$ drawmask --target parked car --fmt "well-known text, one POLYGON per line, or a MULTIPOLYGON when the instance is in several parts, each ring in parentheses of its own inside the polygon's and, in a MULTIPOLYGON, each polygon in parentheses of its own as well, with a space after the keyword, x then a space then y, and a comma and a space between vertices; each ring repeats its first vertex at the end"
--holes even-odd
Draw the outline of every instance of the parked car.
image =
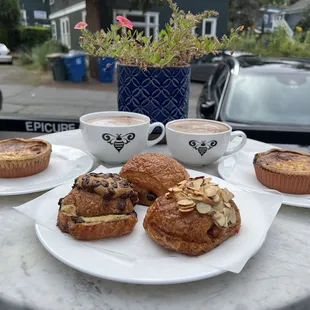
POLYGON ((206 55, 199 59, 195 60, 192 61, 191 68, 191 81, 196 82, 206 82, 215 70, 220 62, 227 58, 232 56, 237 58, 241 56, 252 56, 252 54, 250 53, 238 51, 234 51, 234 52, 228 50, 224 50, 217 54, 210 54, 206 55))
POLYGON ((236 58, 230 57, 222 61, 203 88, 197 106, 197 117, 202 118, 223 121, 229 124, 236 130, 243 130, 249 138, 269 143, 310 145, 310 63, 277 59, 265 59, 257 57, 244 57, 236 58))
POLYGON ((6 46, 5 44, 0 43, 0 63, 13 64, 13 58, 11 54, 10 56, 10 51, 6 46))

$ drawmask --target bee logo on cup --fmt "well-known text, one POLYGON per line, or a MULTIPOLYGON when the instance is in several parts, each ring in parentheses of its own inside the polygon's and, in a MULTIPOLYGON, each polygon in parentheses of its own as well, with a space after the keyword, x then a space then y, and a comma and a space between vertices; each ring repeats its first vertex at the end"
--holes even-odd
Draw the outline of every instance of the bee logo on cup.
POLYGON ((200 141, 193 140, 189 141, 189 145, 194 149, 198 151, 201 156, 203 156, 207 151, 211 149, 217 145, 217 141, 216 140, 212 140, 208 142, 204 141, 200 141))
POLYGON ((119 134, 113 135, 108 133, 104 133, 102 136, 103 140, 110 144, 111 145, 119 152, 123 149, 126 144, 127 144, 135 138, 135 134, 133 133, 123 134, 125 135, 119 134))

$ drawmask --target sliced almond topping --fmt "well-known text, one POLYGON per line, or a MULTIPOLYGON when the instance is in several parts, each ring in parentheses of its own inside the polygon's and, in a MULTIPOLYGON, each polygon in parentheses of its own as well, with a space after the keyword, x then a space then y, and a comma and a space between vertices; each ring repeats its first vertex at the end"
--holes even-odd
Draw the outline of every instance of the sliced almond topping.
POLYGON ((205 195, 208 197, 212 197, 216 195, 218 191, 218 189, 214 186, 210 186, 212 187, 207 187, 205 190, 205 195))
POLYGON ((194 195, 203 196, 205 195, 200 191, 194 190, 195 191, 190 190, 192 191, 194 195))
POLYGON ((194 209, 196 206, 196 204, 191 204, 193 205, 185 206, 179 206, 179 209, 194 209))
POLYGON ((213 206, 213 209, 218 212, 222 212, 224 207, 224 204, 221 202, 217 204, 218 205, 213 206))
POLYGON ((183 208, 179 208, 179 211, 183 213, 191 212, 195 210, 195 208, 189 208, 185 209, 183 208))
POLYGON ((204 179, 206 183, 209 183, 211 181, 211 177, 207 177, 204 179))
POLYGON ((202 201, 207 204, 210 204, 212 206, 216 205, 215 201, 214 203, 212 199, 206 196, 204 196, 202 201))
POLYGON ((221 192, 224 202, 229 202, 233 197, 234 199, 234 195, 226 188, 223 188, 221 192))
POLYGON ((217 194, 212 198, 215 203, 219 202, 220 200, 220 196, 217 194))
POLYGON ((224 202, 224 204, 227 208, 231 208, 231 204, 227 202, 224 202))
POLYGON ((191 189, 196 190, 198 191, 200 188, 203 182, 203 179, 201 178, 197 179, 196 179, 191 182, 190 181, 188 185, 187 183, 187 188, 191 189))
POLYGON ((216 186, 217 186, 219 185, 213 182, 209 182, 209 185, 216 186))
POLYGON ((195 202, 193 200, 185 199, 181 199, 183 200, 178 201, 178 205, 182 206, 186 206, 191 205, 195 202))
POLYGON ((196 208, 198 212, 202 214, 206 214, 212 211, 212 207, 210 205, 200 202, 198 204, 197 202, 196 208))
POLYGON ((184 180, 182 181, 177 184, 181 186, 186 184, 187 182, 187 180, 184 180))
POLYGON ((173 190, 173 188, 169 188, 168 191, 168 192, 172 192, 173 190))
POLYGON ((201 195, 188 194, 190 195, 187 197, 195 201, 202 201, 203 200, 203 196, 201 195))
POLYGON ((232 224, 236 224, 236 219, 237 221, 236 216, 235 209, 233 208, 231 208, 230 218, 229 219, 232 224))
POLYGON ((219 227, 224 227, 226 224, 226 220, 225 216, 221 213, 220 212, 216 212, 213 216, 214 217, 212 217, 215 224, 219 227))
POLYGON ((231 212, 229 208, 224 207, 223 209, 223 213, 225 217, 226 217, 229 221, 230 217, 231 212))
POLYGON ((173 190, 171 191, 176 192, 180 192, 183 190, 179 187, 175 187, 171 189, 173 190))

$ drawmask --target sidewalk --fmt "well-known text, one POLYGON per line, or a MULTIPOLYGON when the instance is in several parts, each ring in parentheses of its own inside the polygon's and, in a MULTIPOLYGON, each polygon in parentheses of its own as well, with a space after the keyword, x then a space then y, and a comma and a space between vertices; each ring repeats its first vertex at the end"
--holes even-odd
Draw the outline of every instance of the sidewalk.
MULTIPOLYGON (((77 84, 73 89, 68 87, 64 88, 43 86, 39 86, 6 84, 1 83, 0 88, 4 96, 3 106, 0 115, 8 115, 41 117, 62 118, 78 119, 81 115, 93 112, 102 111, 110 111, 117 110, 117 95, 116 91, 110 90, 99 91, 97 90, 79 89, 77 84)), ((197 101, 202 88, 202 84, 191 83, 190 101, 189 108, 189 117, 195 117, 197 101)))

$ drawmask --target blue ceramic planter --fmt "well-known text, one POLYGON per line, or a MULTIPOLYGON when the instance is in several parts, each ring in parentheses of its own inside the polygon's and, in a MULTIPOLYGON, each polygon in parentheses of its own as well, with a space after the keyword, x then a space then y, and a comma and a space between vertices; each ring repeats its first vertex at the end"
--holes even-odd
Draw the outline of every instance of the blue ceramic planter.
POLYGON ((119 65, 117 70, 118 82, 118 110, 123 111, 134 112, 143 114, 149 116, 152 122, 158 121, 165 124, 169 121, 188 117, 189 83, 190 81, 190 67, 170 68, 158 69, 160 68, 149 68, 143 72, 139 67, 119 65))

